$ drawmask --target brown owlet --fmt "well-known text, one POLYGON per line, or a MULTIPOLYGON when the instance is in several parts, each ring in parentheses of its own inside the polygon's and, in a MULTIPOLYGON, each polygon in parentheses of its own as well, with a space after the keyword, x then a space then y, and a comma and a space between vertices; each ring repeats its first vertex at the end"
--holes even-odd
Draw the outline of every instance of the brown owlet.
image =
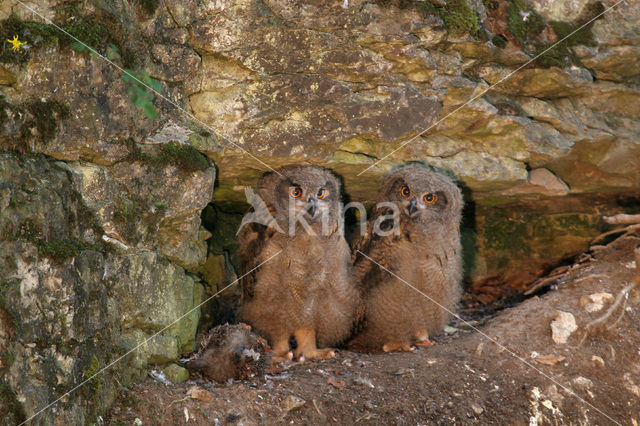
POLYGON ((429 337, 441 333, 461 295, 460 283, 462 275, 459 227, 463 203, 460 189, 448 178, 419 164, 411 164, 395 169, 384 177, 379 192, 376 209, 367 224, 366 232, 354 240, 354 274, 363 296, 355 336, 348 346, 353 349, 377 351, 412 350, 412 344, 429 344, 429 337))
POLYGON ((328 358, 335 355, 335 350, 326 347, 338 344, 348 337, 353 323, 355 308, 358 304, 358 292, 351 278, 351 252, 344 236, 340 183, 328 170, 314 166, 287 166, 265 176, 259 181, 257 192, 260 202, 251 204, 263 206, 262 211, 251 212, 255 220, 241 228, 239 239, 243 279, 239 317, 267 338, 276 356, 288 356, 290 337, 294 337, 297 344, 295 355, 310 358, 328 358))

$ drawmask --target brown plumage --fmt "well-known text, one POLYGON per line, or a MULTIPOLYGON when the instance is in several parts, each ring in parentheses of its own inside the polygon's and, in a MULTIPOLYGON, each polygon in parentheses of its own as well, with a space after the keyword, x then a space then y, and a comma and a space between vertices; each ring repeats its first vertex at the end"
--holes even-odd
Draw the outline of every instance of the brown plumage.
POLYGON ((246 379, 263 373, 266 362, 265 354, 266 348, 266 341, 250 331, 248 326, 239 324, 234 325, 224 324, 215 327, 200 339, 200 350, 184 364, 187 369, 198 372, 208 379, 216 381, 223 382, 231 378, 236 379, 246 379))
POLYGON ((324 347, 338 344, 347 337, 352 326, 355 308, 358 302, 358 293, 351 281, 350 272, 351 254, 344 236, 339 181, 327 170, 314 166, 288 166, 263 177, 258 184, 257 194, 262 200, 267 211, 253 212, 262 223, 249 223, 241 229, 239 238, 242 269, 242 294, 239 317, 267 338, 276 356, 286 356, 290 350, 289 341, 293 335, 297 343, 296 356, 326 358, 334 356, 334 350, 324 347), (252 272, 251 270, 277 253, 279 254, 252 272), (303 225, 292 217, 301 218, 308 226, 303 225), (270 221, 263 218, 270 215, 274 218, 270 221))
POLYGON ((356 336, 349 344, 350 348, 360 350, 412 350, 412 344, 428 343, 428 337, 440 334, 450 318, 448 311, 454 310, 461 294, 460 282, 462 273, 459 228, 463 203, 461 193, 454 183, 444 176, 418 164, 412 164, 398 168, 383 178, 377 201, 394 203, 396 213, 392 216, 393 208, 379 204, 367 224, 366 234, 356 237, 354 244, 354 275, 363 295, 363 303, 360 308, 356 336), (373 260, 403 279, 395 277, 372 261, 373 260), (394 224, 398 224, 397 232, 393 232, 394 224), (423 293, 435 301, 430 300, 419 292, 423 293), (361 255, 359 250, 372 259, 361 255))

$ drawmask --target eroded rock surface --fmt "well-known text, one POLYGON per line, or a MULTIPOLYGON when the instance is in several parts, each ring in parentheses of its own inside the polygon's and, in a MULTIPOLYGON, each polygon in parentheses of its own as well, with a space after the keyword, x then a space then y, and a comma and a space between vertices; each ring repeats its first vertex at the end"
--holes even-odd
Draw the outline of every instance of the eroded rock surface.
MULTIPOLYGON (((303 161, 329 167, 342 176, 350 200, 370 202, 383 172, 400 163, 419 160, 454 172, 465 189, 468 207, 463 231, 468 280, 481 302, 499 298, 506 283, 514 292, 561 260, 581 253, 602 229, 601 214, 636 213, 640 188, 640 2, 626 1, 591 21, 615 3, 560 0, 450 0, 443 9, 424 2, 351 0, 347 2, 265 0, 105 2, 82 3, 46 0, 28 4, 37 14, 14 2, 0 2, 0 162, 0 252, 2 379, 0 394, 14 419, 27 417, 176 319, 200 301, 236 279, 234 233, 245 206, 244 192, 270 167, 303 161), (118 68, 74 43, 42 20, 49 19, 111 60, 118 68), (582 25, 586 28, 524 67, 519 68, 582 25), (27 44, 15 53, 5 40, 17 35, 27 44), (157 93, 121 75, 126 68, 157 93), (201 227, 201 213, 211 233, 201 227)), ((72 423, 91 421, 112 401, 116 376, 123 384, 139 375, 149 364, 175 361, 181 352, 193 349, 198 310, 57 406, 45 419, 61 418, 72 423)), ((206 325, 231 318, 231 304, 224 299, 205 306, 206 325)))

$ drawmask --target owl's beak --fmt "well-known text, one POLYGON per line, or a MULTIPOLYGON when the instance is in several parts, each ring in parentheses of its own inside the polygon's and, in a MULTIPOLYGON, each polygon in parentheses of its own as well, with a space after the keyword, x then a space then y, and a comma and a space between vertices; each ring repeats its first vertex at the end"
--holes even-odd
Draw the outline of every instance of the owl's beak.
POLYGON ((310 217, 314 217, 317 207, 317 199, 313 197, 310 197, 306 206, 305 205, 305 209, 310 217))
POLYGON ((411 199, 410 204, 408 210, 410 215, 416 212, 418 209, 417 199, 416 198, 412 198, 414 199, 411 199))

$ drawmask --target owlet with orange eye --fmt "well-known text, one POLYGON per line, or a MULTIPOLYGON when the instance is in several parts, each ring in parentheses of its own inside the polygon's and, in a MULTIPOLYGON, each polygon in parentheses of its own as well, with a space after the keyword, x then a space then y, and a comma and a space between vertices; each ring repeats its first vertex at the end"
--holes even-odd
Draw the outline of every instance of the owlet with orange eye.
POLYGON ((430 337, 440 334, 455 310, 460 297, 462 272, 459 227, 463 203, 461 191, 449 178, 422 165, 412 164, 397 168, 384 177, 377 199, 379 206, 368 221, 366 234, 356 236, 353 245, 354 276, 363 297, 354 337, 349 344, 351 349, 381 351, 413 350, 415 345, 429 345, 430 337), (387 223, 383 233, 376 224, 387 223))
POLYGON ((264 176, 258 183, 257 193, 264 206, 259 215, 255 210, 252 216, 271 218, 260 223, 249 223, 239 231, 242 295, 238 317, 267 339, 276 357, 284 358, 303 355, 307 358, 329 358, 335 356, 335 350, 329 347, 341 343, 349 337, 359 299, 357 290, 351 278, 351 254, 344 232, 339 180, 329 171, 319 166, 286 166, 264 176), (289 345, 293 338, 296 343, 293 354, 289 345))

